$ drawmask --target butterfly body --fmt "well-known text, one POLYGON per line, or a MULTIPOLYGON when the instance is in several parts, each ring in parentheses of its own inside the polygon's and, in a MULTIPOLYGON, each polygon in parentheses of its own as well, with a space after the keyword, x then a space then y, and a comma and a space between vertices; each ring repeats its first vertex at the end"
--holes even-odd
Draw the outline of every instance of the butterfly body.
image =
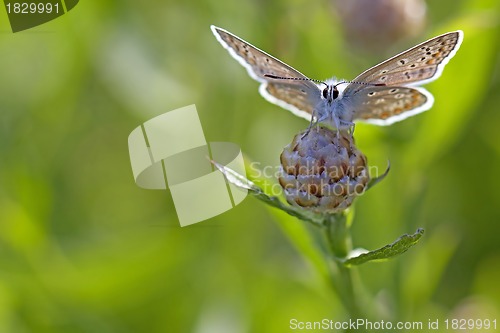
POLYGON ((349 128, 353 125, 354 113, 344 98, 343 100, 343 87, 341 87, 341 83, 346 81, 333 78, 325 81, 326 86, 322 89, 321 98, 313 108, 313 113, 317 118, 317 122, 330 124, 336 128, 349 128))
POLYGON ((332 79, 322 82, 312 80, 288 65, 223 29, 210 26, 217 39, 239 63, 245 67, 251 77, 260 82, 259 92, 265 99, 309 120, 313 119, 337 128, 351 128, 354 121, 360 120, 379 125, 388 125, 429 109, 433 104, 433 96, 425 89, 417 86, 434 80, 440 76, 445 65, 455 54, 463 39, 462 31, 450 32, 433 38, 395 56, 367 70, 359 75, 351 82, 332 79))

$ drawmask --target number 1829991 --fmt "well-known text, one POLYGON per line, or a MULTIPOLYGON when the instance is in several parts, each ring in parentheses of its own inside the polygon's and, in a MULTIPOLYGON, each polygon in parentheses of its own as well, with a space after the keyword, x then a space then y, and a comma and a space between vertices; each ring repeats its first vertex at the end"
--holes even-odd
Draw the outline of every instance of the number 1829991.
POLYGON ((58 3, 53 4, 51 3, 24 3, 26 2, 20 3, 7 3, 6 5, 7 13, 9 14, 13 13, 14 14, 41 14, 45 13, 49 14, 54 12, 55 13, 59 13, 60 8, 58 3))

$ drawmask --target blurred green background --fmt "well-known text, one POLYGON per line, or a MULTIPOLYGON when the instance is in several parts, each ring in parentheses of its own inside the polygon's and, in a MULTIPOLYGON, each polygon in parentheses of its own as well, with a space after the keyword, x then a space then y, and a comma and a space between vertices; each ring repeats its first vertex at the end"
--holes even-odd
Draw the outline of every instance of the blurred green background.
POLYGON ((141 190, 134 184, 128 155, 127 136, 137 126, 157 115, 190 104, 196 103, 207 140, 238 143, 248 160, 276 167, 283 147, 308 123, 260 97, 256 84, 216 41, 209 28, 210 23, 223 27, 292 65, 310 78, 324 79, 334 75, 348 80, 391 55, 438 34, 462 28, 466 36, 461 48, 440 79, 426 86, 437 100, 432 110, 387 128, 360 124, 356 128, 357 143, 372 164, 384 169, 388 159, 393 167, 388 178, 357 200, 353 234, 354 246, 375 249, 420 226, 427 230, 420 244, 395 260, 361 266, 358 273, 368 294, 376 300, 385 320, 424 321, 447 318, 500 319, 500 115, 500 2, 494 0, 428 1, 425 19, 409 8, 405 13, 419 20, 413 27, 399 14, 394 22, 381 17, 357 18, 375 12, 363 6, 349 13, 341 10, 348 2, 291 0, 265 1, 84 1, 63 17, 23 32, 12 34, 4 10, 0 17, 0 332, 288 332, 290 318, 307 321, 324 319, 345 320, 348 316, 334 293, 311 263, 322 260, 311 240, 314 234, 294 219, 249 198, 234 209, 205 222, 180 229, 169 192, 141 190), (362 33, 356 30, 363 22, 371 28, 362 33), (389 22, 388 31, 378 28, 389 22))

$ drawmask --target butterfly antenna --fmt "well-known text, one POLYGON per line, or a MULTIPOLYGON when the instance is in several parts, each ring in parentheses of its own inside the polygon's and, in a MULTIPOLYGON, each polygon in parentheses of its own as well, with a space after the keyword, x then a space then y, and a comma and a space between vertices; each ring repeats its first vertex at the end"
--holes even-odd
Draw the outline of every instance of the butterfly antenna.
POLYGON ((374 86, 386 86, 386 84, 384 83, 379 83, 377 84, 364 82, 356 81, 342 81, 338 83, 333 87, 336 87, 341 84, 351 84, 351 83, 363 85, 374 86))
POLYGON ((274 79, 288 80, 305 81, 310 81, 319 83, 323 84, 328 87, 328 86, 329 85, 322 81, 308 78, 286 77, 277 76, 269 74, 264 74, 265 77, 268 77, 274 79))

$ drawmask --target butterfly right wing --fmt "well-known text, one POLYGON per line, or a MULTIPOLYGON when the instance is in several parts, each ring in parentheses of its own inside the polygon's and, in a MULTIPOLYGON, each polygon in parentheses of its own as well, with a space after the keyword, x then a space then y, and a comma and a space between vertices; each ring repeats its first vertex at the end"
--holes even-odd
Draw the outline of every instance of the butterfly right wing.
MULTIPOLYGON (((311 98, 311 93, 307 93, 307 90, 300 87, 301 83, 296 83, 295 81, 291 84, 284 82, 270 82, 262 83, 259 89, 260 94, 267 100, 288 110, 298 116, 306 119, 310 121, 314 110, 314 106, 316 103, 311 98)), ((318 99, 320 98, 318 89, 318 99)))
POLYGON ((261 83, 259 91, 264 98, 270 102, 280 106, 303 118, 310 120, 315 106, 321 99, 321 89, 313 82, 308 80, 308 78, 293 68, 227 31, 218 27, 212 25, 211 28, 215 36, 222 46, 228 50, 231 56, 237 60, 241 65, 245 67, 252 78, 261 83), (290 78, 290 80, 274 79, 265 75, 290 78))

